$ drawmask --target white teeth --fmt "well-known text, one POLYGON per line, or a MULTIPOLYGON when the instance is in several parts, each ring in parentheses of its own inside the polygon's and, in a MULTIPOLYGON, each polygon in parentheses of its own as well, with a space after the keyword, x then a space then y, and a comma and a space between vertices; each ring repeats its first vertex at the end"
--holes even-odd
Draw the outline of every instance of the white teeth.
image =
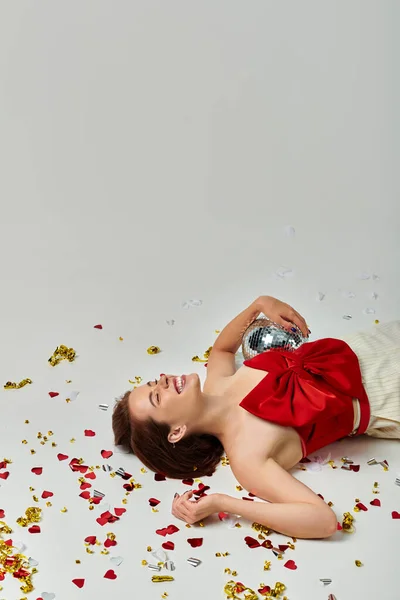
POLYGON ((183 389, 183 385, 182 378, 180 377, 176 377, 176 384, 178 391, 178 393, 181 393, 183 389))

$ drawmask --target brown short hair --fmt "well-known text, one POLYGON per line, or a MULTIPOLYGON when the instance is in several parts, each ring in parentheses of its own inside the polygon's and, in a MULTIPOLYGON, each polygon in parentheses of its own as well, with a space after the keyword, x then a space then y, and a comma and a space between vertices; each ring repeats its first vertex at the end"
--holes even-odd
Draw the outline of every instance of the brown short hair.
POLYGON ((183 438, 174 446, 167 440, 170 429, 169 425, 162 423, 158 423, 151 419, 144 421, 138 421, 132 418, 129 412, 128 402, 130 390, 122 396, 115 406, 112 417, 112 423, 116 445, 120 445, 126 450, 134 453, 145 466, 155 472, 161 473, 170 478, 181 479, 213 475, 224 451, 222 444, 216 437, 208 434, 192 434, 183 438))

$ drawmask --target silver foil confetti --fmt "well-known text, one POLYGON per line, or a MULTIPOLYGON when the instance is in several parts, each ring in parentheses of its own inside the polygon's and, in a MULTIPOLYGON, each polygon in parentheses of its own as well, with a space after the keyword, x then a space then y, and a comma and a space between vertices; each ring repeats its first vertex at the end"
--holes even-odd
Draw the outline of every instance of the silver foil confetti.
POLYGON ((106 465, 102 465, 102 468, 105 472, 109 472, 113 470, 112 466, 107 464, 106 465))
POLYGON ((163 563, 167 561, 167 556, 166 552, 162 549, 161 548, 152 552, 152 556, 158 560, 158 561, 163 562, 163 563))
POLYGON ((94 490, 93 495, 94 497, 99 498, 104 498, 105 496, 105 494, 97 490, 94 490))
POLYGON ((121 467, 122 468, 118 468, 116 472, 116 476, 117 475, 121 477, 124 477, 125 475, 125 470, 121 467))
POLYGON ((242 343, 242 352, 245 359, 247 360, 259 354, 271 349, 279 348, 283 350, 295 350, 308 340, 306 339, 298 328, 294 326, 294 331, 288 331, 281 326, 273 322, 265 317, 257 319, 248 327, 243 336, 242 343))
POLYGON ((333 580, 325 578, 327 579, 320 579, 320 581, 324 586, 328 585, 332 583, 332 581, 333 580))
POLYGON ((171 560, 167 560, 166 562, 165 560, 164 566, 167 570, 172 571, 176 570, 175 569, 175 565, 173 561, 171 560))
POLYGON ((351 320, 352 318, 352 316, 350 315, 343 315, 343 316, 342 318, 346 320, 351 320))
POLYGON ((196 558, 190 557, 192 558, 188 558, 187 561, 189 564, 195 567, 198 567, 201 563, 202 561, 196 558))
POLYGON ((99 404, 98 407, 100 410, 107 411, 109 407, 109 405, 107 404, 99 404))
POLYGON ((343 463, 346 464, 354 464, 354 460, 353 462, 352 460, 347 458, 348 457, 343 457, 342 460, 343 463))
POLYGON ((395 484, 400 486, 400 478, 398 477, 396 477, 395 482, 395 484))
POLYGON ((375 465, 378 464, 378 463, 375 458, 372 458, 368 460, 367 463, 367 464, 371 466, 371 465, 375 465))
POLYGON ((155 571, 159 571, 161 570, 161 566, 158 565, 148 564, 148 569, 155 571))

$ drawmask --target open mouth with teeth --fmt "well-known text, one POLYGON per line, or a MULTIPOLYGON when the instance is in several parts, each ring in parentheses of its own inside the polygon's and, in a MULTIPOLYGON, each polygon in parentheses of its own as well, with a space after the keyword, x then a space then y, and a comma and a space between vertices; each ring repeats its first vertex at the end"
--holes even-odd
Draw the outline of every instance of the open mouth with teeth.
POLYGON ((180 395, 185 387, 186 382, 186 378, 184 375, 180 377, 179 376, 174 378, 174 384, 175 388, 178 393, 180 395))

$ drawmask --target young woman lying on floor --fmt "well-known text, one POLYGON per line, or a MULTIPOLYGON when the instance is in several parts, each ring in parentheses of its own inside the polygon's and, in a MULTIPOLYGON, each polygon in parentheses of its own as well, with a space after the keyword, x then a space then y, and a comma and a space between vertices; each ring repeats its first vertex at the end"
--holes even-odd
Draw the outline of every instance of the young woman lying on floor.
POLYGON ((344 340, 327 338, 305 343, 296 350, 268 350, 245 362, 238 370, 235 366, 235 356, 247 328, 262 312, 277 324, 289 329, 297 326, 306 337, 309 332, 304 318, 287 304, 268 296, 261 296, 227 325, 214 343, 208 362, 206 379, 202 390, 199 375, 166 375, 126 393, 114 408, 113 419, 115 443, 129 449, 151 470, 178 479, 212 475, 225 451, 236 479, 247 491, 268 502, 250 502, 223 494, 211 494, 194 501, 192 491, 174 497, 172 515, 189 523, 197 522, 218 511, 236 514, 289 536, 304 538, 324 538, 336 533, 337 516, 320 497, 288 472, 304 457, 343 437, 364 434, 376 437, 400 439, 400 321, 375 326, 371 331, 355 334, 344 340))

